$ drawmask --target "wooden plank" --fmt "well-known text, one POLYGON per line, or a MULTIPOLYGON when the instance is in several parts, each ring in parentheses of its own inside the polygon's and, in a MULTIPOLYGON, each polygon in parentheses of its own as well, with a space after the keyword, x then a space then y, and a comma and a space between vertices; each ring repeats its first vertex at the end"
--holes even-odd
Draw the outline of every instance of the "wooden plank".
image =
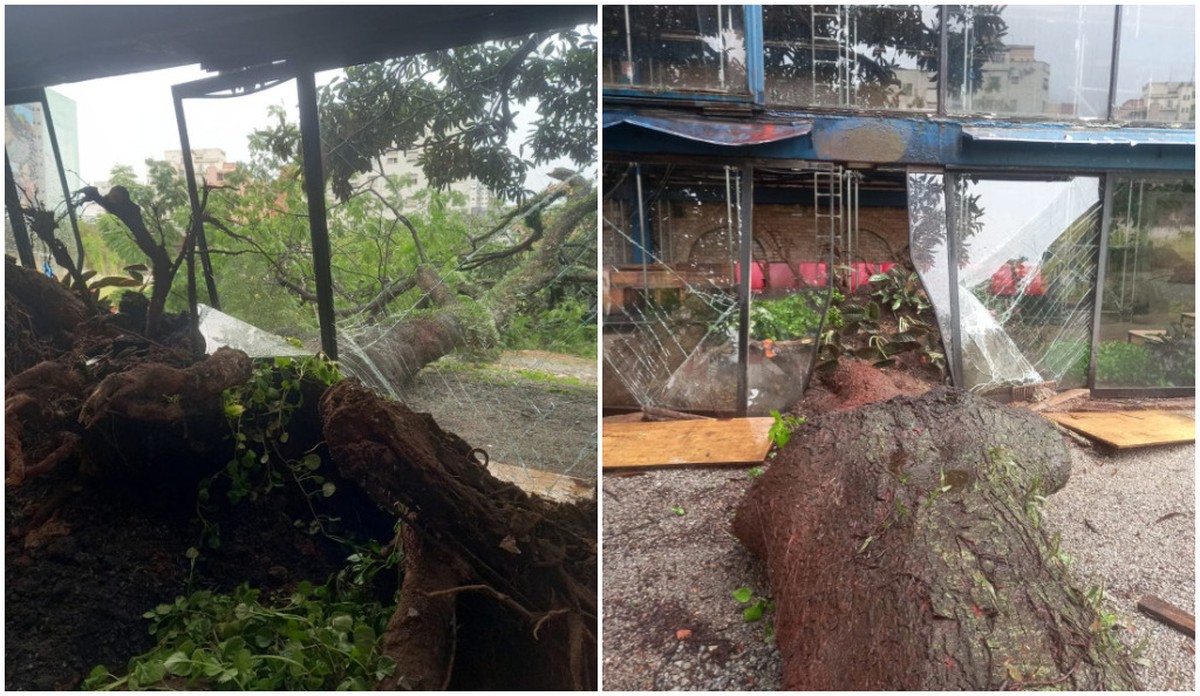
POLYGON ((1193 415, 1159 410, 1140 410, 1115 412, 1077 411, 1043 414, 1047 418, 1088 437, 1116 448, 1128 448, 1195 442, 1195 420, 1193 415))
POLYGON ((1080 397, 1086 397, 1090 395, 1090 389, 1081 388, 1064 391, 1055 395, 1044 401, 1036 403, 1030 404, 1029 408, 1034 411, 1040 412, 1080 397))
POLYGON ((489 462, 488 467, 489 472, 498 479, 512 483, 528 493, 535 494, 560 502, 569 502, 590 497, 594 487, 584 480, 562 474, 504 464, 497 462, 489 462))
POLYGON ((1147 595, 1138 602, 1138 608, 1144 613, 1166 624, 1191 638, 1195 638, 1195 619, 1193 615, 1153 595, 1147 595))
POLYGON ((774 418, 758 418, 630 423, 604 423, 602 435, 603 449, 603 469, 668 465, 762 462, 770 449, 769 431, 774 418))
POLYGON ((1164 338, 1167 334, 1167 330, 1129 330, 1128 335, 1127 342, 1134 343, 1162 343, 1164 338))

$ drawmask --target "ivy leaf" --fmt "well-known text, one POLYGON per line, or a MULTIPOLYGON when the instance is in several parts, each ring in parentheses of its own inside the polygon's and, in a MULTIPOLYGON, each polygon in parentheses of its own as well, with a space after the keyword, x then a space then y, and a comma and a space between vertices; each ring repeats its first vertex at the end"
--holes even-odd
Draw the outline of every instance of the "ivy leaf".
POLYGON ((752 592, 749 588, 743 587, 732 592, 732 596, 740 603, 748 603, 752 596, 752 592))

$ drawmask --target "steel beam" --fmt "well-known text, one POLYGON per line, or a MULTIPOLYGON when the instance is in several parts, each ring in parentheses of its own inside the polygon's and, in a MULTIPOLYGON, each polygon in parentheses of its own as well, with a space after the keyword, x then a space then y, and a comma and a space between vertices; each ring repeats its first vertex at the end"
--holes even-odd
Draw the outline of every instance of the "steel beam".
POLYGON ((334 361, 338 358, 331 267, 331 251, 325 201, 325 181, 321 159, 320 131, 314 72, 307 68, 297 72, 296 77, 306 196, 308 200, 311 239, 313 247, 313 261, 322 347, 325 354, 334 361))

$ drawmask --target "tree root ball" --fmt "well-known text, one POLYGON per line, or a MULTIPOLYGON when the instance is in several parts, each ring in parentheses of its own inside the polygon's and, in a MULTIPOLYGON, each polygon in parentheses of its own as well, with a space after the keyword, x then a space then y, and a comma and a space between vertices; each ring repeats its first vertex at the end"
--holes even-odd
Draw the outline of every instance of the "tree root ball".
POLYGON ((1136 689, 1129 665, 1096 621, 1096 612, 1072 584, 1055 544, 1040 529, 1040 503, 1067 484, 1071 457, 1061 437, 1038 415, 985 400, 963 391, 939 387, 919 397, 894 399, 847 412, 814 417, 794 435, 765 474, 755 480, 736 513, 733 532, 753 552, 765 559, 776 604, 776 637, 784 660, 784 689, 852 690, 1061 688, 1076 690, 1136 689))

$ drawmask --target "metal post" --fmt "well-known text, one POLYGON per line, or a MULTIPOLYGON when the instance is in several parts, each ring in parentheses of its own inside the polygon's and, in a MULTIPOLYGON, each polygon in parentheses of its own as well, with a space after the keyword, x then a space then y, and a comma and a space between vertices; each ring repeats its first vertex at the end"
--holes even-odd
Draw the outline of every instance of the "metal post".
POLYGON ((337 350, 331 266, 331 251, 325 205, 325 183, 321 159, 320 133, 314 72, 308 66, 296 73, 305 185, 308 204, 319 320, 323 352, 331 359, 337 360, 337 350))
POLYGON ((189 250, 189 305, 194 319, 198 320, 197 307, 193 304, 196 294, 195 286, 193 250, 198 246, 200 251, 210 305, 216 309, 220 309, 220 304, 206 241, 194 166, 191 155, 190 138, 187 128, 182 96, 173 88, 174 103, 183 160, 184 172, 192 213, 192 246, 189 250))
POLYGON ((1122 5, 1116 5, 1114 9, 1114 25, 1110 72, 1110 80, 1108 98, 1107 120, 1111 121, 1115 119, 1116 114, 1117 85, 1119 74, 1120 41, 1122 18, 1122 5))
POLYGON ((84 250, 82 240, 74 207, 71 202, 72 196, 69 188, 53 123, 51 112, 45 90, 41 89, 39 98, 43 111, 43 115, 47 129, 58 176, 64 199, 77 247, 76 267, 81 271, 83 270, 84 256, 84 250))
POLYGON ((1104 285, 1106 280, 1107 252, 1112 221, 1112 209, 1115 192, 1116 175, 1109 173, 1103 177, 1102 219, 1098 251, 1096 283, 1093 297, 1094 305, 1092 323, 1092 330, 1087 383, 1087 387, 1092 390, 1097 389, 1096 374, 1104 293, 1104 285))
POLYGON ((956 196, 958 175, 947 171, 944 178, 946 204, 947 252, 951 330, 951 339, 953 350, 950 363, 952 381, 954 386, 965 387, 963 373, 963 356, 961 314, 959 302, 958 267, 957 250, 959 233, 958 226, 958 213, 956 196))
POLYGON ((948 72, 949 60, 949 38, 948 34, 949 12, 949 6, 944 4, 939 6, 940 30, 940 39, 938 69, 937 98, 938 102, 936 112, 940 116, 944 116, 947 112, 947 103, 949 92, 948 86, 949 82, 948 72))
POLYGON ((744 164, 741 169, 739 223, 741 235, 740 250, 740 263, 743 270, 739 284, 739 308, 737 394, 736 413, 737 417, 745 417, 748 412, 748 364, 751 282, 752 223, 753 197, 753 164, 744 164))
POLYGON ((5 188, 6 206, 10 220, 20 262, 24 266, 31 269, 36 269, 36 262, 34 258, 31 244, 23 214, 23 209, 16 186, 7 152, 5 149, 5 188))
POLYGON ((642 270, 643 288, 643 297, 649 299, 648 270, 648 259, 649 254, 643 194, 643 185, 640 164, 635 166, 635 178, 638 206, 638 220, 637 243, 640 248, 640 258, 642 270))
POLYGON ((746 51, 747 73, 750 94, 754 103, 761 106, 765 104, 765 64, 763 30, 763 9, 761 5, 746 5, 744 10, 745 30, 744 38, 746 51))

